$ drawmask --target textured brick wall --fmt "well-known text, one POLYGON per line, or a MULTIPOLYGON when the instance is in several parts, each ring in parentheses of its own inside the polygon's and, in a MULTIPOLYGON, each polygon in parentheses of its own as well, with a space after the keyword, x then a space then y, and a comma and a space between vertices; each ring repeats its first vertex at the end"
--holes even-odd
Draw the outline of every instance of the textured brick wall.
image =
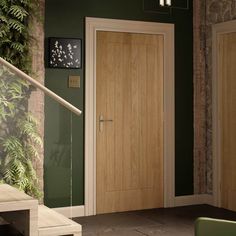
POLYGON ((194 28, 194 184, 194 193, 202 193, 206 192, 206 147, 206 111, 205 113, 206 105, 206 89, 205 72, 206 68, 205 47, 205 17, 206 19, 205 10, 205 5, 204 1, 195 0, 194 3, 193 21, 194 25, 193 30, 194 28))
MULTIPOLYGON (((32 36, 31 46, 32 64, 32 77, 36 79, 44 85, 44 76, 45 72, 44 65, 44 22, 43 24, 45 5, 45 0, 39 0, 39 15, 37 18, 31 17, 30 22, 30 32, 32 36)), ((30 98, 28 102, 28 108, 31 113, 36 117, 39 123, 39 131, 43 140, 44 136, 44 94, 38 90, 34 90, 31 94, 30 98)), ((43 176, 44 170, 43 172, 44 154, 44 148, 39 150, 40 158, 39 160, 35 160, 33 164, 34 164, 39 181, 41 191, 43 192, 43 176)))
POLYGON ((195 179, 195 193, 212 193, 212 57, 212 25, 218 23, 236 19, 236 0, 194 0, 194 34, 195 36, 194 45, 194 111, 195 117, 194 122, 195 132, 194 155, 194 167, 195 171, 194 175, 195 179))

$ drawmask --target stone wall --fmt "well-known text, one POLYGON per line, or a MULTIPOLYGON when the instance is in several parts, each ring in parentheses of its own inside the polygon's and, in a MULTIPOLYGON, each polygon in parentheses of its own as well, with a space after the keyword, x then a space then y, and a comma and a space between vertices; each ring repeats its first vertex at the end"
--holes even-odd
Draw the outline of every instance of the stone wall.
MULTIPOLYGON (((45 0, 39 0, 37 8, 39 13, 35 16, 31 16, 30 21, 30 32, 32 40, 31 41, 31 47, 30 47, 32 62, 32 77, 37 80, 44 85, 45 68, 44 70, 44 24, 43 20, 44 18, 45 4, 45 0)), ((30 98, 28 102, 28 109, 37 119, 39 123, 38 128, 43 141, 44 137, 44 93, 39 90, 34 90, 33 88, 30 98)), ((40 190, 43 192, 44 185, 43 180, 43 175, 44 171, 43 167, 44 161, 44 148, 42 147, 39 151, 40 158, 34 161, 34 166, 36 170, 37 175, 39 179, 40 190)))
POLYGON ((205 49, 205 31, 206 33, 205 20, 206 17, 205 12, 205 1, 194 0, 193 12, 194 45, 194 193, 198 194, 206 192, 206 154, 207 150, 206 141, 206 111, 205 113, 206 105, 206 89, 205 72, 206 68, 205 49))
POLYGON ((212 193, 212 118, 212 25, 218 23, 236 19, 236 0, 194 0, 194 75, 194 126, 195 130, 194 157, 194 170, 195 193, 212 193))

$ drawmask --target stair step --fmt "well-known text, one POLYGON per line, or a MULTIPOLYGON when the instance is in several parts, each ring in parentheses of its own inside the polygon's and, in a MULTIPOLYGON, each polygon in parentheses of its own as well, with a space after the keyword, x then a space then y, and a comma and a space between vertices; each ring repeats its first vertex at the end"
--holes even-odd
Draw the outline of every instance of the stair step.
POLYGON ((39 205, 38 212, 38 230, 39 236, 49 236, 68 235, 81 236, 82 234, 82 226, 77 223, 71 220, 49 208, 43 205, 39 205))
POLYGON ((82 236, 82 227, 78 224, 53 210, 43 205, 38 205, 38 201, 24 193, 15 188, 5 184, 0 184, 0 215, 5 219, 23 235, 30 236, 61 236, 65 235, 82 236))
POLYGON ((6 184, 0 184, 0 216, 5 220, 13 227, 19 231, 22 235, 29 236, 37 236, 37 229, 38 207, 38 201, 29 196, 23 192, 13 187, 6 184))
POLYGON ((7 202, 15 202, 27 200, 33 200, 33 198, 13 187, 6 184, 1 184, 0 187, 1 192, 0 197, 0 203, 4 203, 5 204, 7 202))

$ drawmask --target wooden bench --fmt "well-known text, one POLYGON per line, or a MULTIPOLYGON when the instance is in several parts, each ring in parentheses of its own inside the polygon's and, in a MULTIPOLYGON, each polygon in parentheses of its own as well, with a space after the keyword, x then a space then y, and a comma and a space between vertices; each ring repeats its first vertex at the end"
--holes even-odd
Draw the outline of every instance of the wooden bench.
POLYGON ((58 213, 53 210, 52 210, 45 206, 41 205, 40 205, 38 209, 39 218, 38 219, 38 235, 41 236, 51 236, 66 235, 81 236, 82 234, 82 230, 81 225, 73 221, 58 213))

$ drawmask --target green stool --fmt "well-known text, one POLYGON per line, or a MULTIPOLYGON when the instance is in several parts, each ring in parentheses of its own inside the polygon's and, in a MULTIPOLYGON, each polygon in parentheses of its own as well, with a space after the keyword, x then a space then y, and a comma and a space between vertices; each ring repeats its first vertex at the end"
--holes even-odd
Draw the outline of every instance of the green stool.
POLYGON ((236 236, 236 223, 235 221, 231 221, 218 219, 208 218, 201 217, 197 219, 195 223, 195 236, 236 236))

